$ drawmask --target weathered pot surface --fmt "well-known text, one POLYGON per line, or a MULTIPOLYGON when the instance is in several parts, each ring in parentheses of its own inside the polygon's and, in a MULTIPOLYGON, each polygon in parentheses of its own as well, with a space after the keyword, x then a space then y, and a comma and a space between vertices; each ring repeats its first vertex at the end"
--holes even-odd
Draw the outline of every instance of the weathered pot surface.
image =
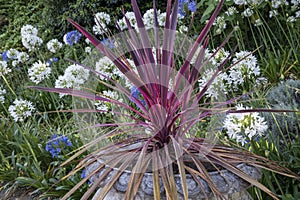
MULTIPOLYGON (((213 182, 220 192, 225 195, 229 195, 235 193, 246 190, 250 185, 250 184, 238 177, 238 176, 227 170, 223 169, 223 170, 208 172, 213 182)), ((191 175, 187 174, 186 177, 187 181, 188 193, 189 199, 202 199, 206 197, 212 197, 213 194, 206 181, 201 178, 197 176, 198 181, 202 184, 202 188, 200 187, 191 175)), ((113 200, 124 199, 124 195, 127 189, 127 186, 130 178, 131 172, 126 170, 121 175, 113 187, 112 197, 106 198, 108 200, 113 200)), ((145 173, 140 185, 140 189, 137 196, 137 199, 153 199, 153 181, 151 173, 145 173)), ((257 180, 261 177, 261 172, 258 168, 248 165, 242 163, 235 166, 253 178, 257 180)), ((179 199, 183 199, 183 188, 182 190, 180 175, 178 174, 174 174, 179 199)), ((86 174, 92 173, 96 169, 103 164, 99 161, 93 163, 86 168, 86 174)), ((109 181, 113 175, 118 170, 113 168, 104 181, 99 185, 100 189, 99 188, 98 193, 104 185, 109 182, 109 181)), ((109 166, 106 166, 97 173, 90 178, 90 182, 94 183, 98 176, 103 174, 105 170, 109 166)), ((161 179, 160 181, 162 198, 164 195, 164 189, 161 179)))

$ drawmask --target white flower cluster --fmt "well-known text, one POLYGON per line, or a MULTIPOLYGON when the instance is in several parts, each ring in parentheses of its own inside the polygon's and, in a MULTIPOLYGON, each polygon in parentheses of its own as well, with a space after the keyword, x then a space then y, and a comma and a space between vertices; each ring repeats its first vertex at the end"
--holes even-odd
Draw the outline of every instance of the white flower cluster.
MULTIPOLYGON (((150 9, 146 11, 143 16, 143 20, 146 29, 150 29, 154 27, 154 9, 150 9)), ((126 12, 125 15, 128 20, 129 21, 131 26, 136 29, 138 28, 137 25, 134 13, 132 12, 126 12)), ((157 10, 157 15, 158 25, 160 26, 164 26, 166 18, 166 13, 160 13, 160 10, 157 10)), ((121 30, 125 30, 127 27, 127 26, 125 18, 124 16, 122 19, 118 20, 118 25, 119 25, 121 30)))
POLYGON ((132 27, 135 28, 137 27, 136 21, 135 17, 134 12, 126 12, 124 17, 118 20, 118 22, 117 22, 121 30, 125 30, 127 28, 127 24, 125 18, 125 15, 127 19, 132 27))
MULTIPOLYGON (((88 79, 89 75, 89 70, 88 70, 81 66, 76 64, 72 64, 74 65, 71 65, 66 69, 64 74, 63 76, 59 76, 55 83, 55 88, 77 88, 84 84, 87 79, 88 79)), ((61 97, 65 96, 65 94, 60 94, 60 98, 61 97)))
POLYGON ((37 84, 39 83, 46 78, 48 78, 51 72, 51 68, 46 65, 46 63, 41 63, 43 62, 39 61, 33 64, 31 68, 28 69, 28 76, 29 76, 31 81, 37 84))
MULTIPOLYGON (((227 94, 227 89, 224 82, 224 77, 225 75, 226 74, 222 73, 215 78, 205 93, 208 97, 212 97, 216 99, 217 99, 224 94, 227 94)), ((210 69, 205 72, 205 75, 207 76, 204 76, 198 81, 200 90, 203 90, 207 83, 213 75, 215 71, 216 70, 210 69)))
POLYGON ((9 110, 10 115, 13 117, 15 122, 20 121, 20 122, 24 121, 27 117, 31 116, 35 110, 35 108, 32 103, 33 102, 28 102, 30 101, 19 99, 21 100, 16 99, 13 103, 15 105, 10 105, 8 110, 9 110))
POLYGON ((0 61, 0 76, 3 76, 9 73, 10 71, 11 73, 11 69, 7 66, 7 62, 3 61, 0 61))
MULTIPOLYGON (((131 88, 132 84, 131 83, 126 77, 114 64, 108 57, 101 57, 96 64, 95 71, 99 72, 100 73, 98 76, 100 80, 105 80, 107 76, 107 78, 119 78, 123 79, 124 83, 125 83, 125 87, 130 88, 131 88), (103 75, 105 76, 102 76, 103 75)), ((133 61, 131 59, 127 59, 131 69, 136 73, 137 73, 137 71, 133 61)))
POLYGON ((4 103, 5 99, 6 90, 1 87, 3 86, 0 86, 0 102, 3 103, 4 103))
POLYGON ((103 34, 103 30, 105 30, 107 26, 111 22, 110 15, 104 12, 100 12, 96 13, 94 18, 95 24, 93 27, 93 31, 97 36, 97 34, 99 35, 103 34))
POLYGON ((37 47, 41 45, 43 42, 43 40, 39 37, 37 36, 38 32, 38 30, 34 27, 31 25, 24 25, 21 29, 22 42, 23 46, 29 50, 29 51, 33 50, 37 47))
POLYGON ((226 24, 224 16, 218 16, 215 20, 213 24, 213 25, 217 27, 216 33, 219 34, 221 34, 222 31, 226 29, 227 24, 226 24))
POLYGON ((102 80, 107 79, 104 76, 106 76, 109 78, 112 78, 114 74, 113 71, 114 67, 115 69, 116 67, 113 63, 108 57, 104 56, 105 57, 100 58, 96 64, 95 70, 100 73, 99 78, 102 80), (105 75, 103 76, 101 75, 105 75))
MULTIPOLYGON (((224 94, 228 94, 230 92, 239 91, 244 85, 248 83, 254 84, 260 84, 266 82, 266 79, 260 76, 260 69, 255 56, 251 54, 251 52, 246 51, 236 52, 232 60, 227 60, 228 64, 232 64, 237 63, 231 67, 225 72, 220 72, 218 75, 209 87, 205 93, 208 97, 212 97, 216 98, 220 97, 224 94), (261 82, 257 82, 258 79, 261 82)), ((230 53, 224 50, 225 49, 220 49, 209 61, 208 66, 210 67, 203 73, 204 75, 199 80, 199 86, 201 90, 204 88, 207 82, 212 76, 215 71, 226 58, 230 53)), ((209 56, 213 53, 208 53, 209 56)))
POLYGON ((11 59, 12 61, 12 66, 15 67, 20 63, 24 63, 29 59, 29 55, 25 52, 21 52, 16 49, 15 49, 12 48, 7 51, 7 55, 8 59, 11 59))
POLYGON ((50 40, 47 44, 47 47, 50 52, 55 53, 60 49, 62 48, 62 43, 60 42, 56 39, 54 39, 50 40))
MULTIPOLYGON (((246 113, 231 113, 227 115, 224 122, 223 121, 223 126, 226 131, 227 135, 228 133, 229 138, 233 139, 242 144, 243 146, 248 142, 252 140, 262 136, 264 132, 268 129, 267 123, 263 117, 259 116, 259 113, 255 112, 254 113, 250 113, 244 112, 246 113)), ((236 110, 243 110, 250 109, 252 108, 244 107, 242 105, 238 105, 236 110)))
MULTIPOLYGON (((100 101, 96 100, 94 104, 97 110, 102 112, 105 113, 109 111, 111 107, 112 104, 108 102, 100 101)), ((106 90, 108 91, 103 91, 101 96, 103 96, 105 98, 113 100, 119 100, 121 103, 122 101, 119 97, 118 93, 116 91, 106 90)))
POLYGON ((230 6, 226 12, 225 10, 225 14, 228 16, 231 16, 238 13, 237 9, 235 8, 237 7, 232 6, 231 7, 230 6))

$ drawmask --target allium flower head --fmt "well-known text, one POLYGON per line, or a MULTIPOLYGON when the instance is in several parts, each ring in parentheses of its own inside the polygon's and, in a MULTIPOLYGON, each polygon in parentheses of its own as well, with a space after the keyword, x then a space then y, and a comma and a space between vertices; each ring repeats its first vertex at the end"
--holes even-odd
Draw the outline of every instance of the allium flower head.
POLYGON ((39 62, 35 62, 32 67, 28 69, 28 75, 30 78, 30 80, 37 84, 39 83, 46 78, 49 77, 49 76, 51 72, 51 68, 49 67, 47 67, 46 63, 42 63, 40 60, 39 62))
POLYGON ((83 35, 76 30, 73 31, 71 31, 64 35, 63 40, 65 44, 69 45, 73 45, 79 42, 79 41, 82 36, 83 35))
POLYGON ((19 99, 21 100, 16 99, 13 103, 15 105, 10 105, 8 110, 9 110, 10 115, 13 117, 15 122, 21 121, 20 122, 24 121, 27 117, 31 116, 35 110, 35 108, 32 103, 32 102, 25 100, 19 99))
MULTIPOLYGON (((268 129, 268 127, 263 117, 259 116, 259 113, 231 113, 227 115, 225 120, 223 124, 226 131, 226 132, 230 138, 235 140, 243 145, 248 142, 248 141, 262 136, 264 132, 268 129)), ((238 105, 236 110, 241 110, 250 109, 252 108, 244 107, 242 105, 238 105)))
POLYGON ((63 44, 56 39, 54 39, 50 40, 47 44, 47 47, 50 52, 55 53, 60 49, 61 49, 62 45, 63 44))
POLYGON ((58 157, 59 155, 62 151, 64 149, 67 147, 73 146, 72 145, 72 144, 70 140, 69 140, 67 136, 66 136, 61 135, 53 134, 51 138, 47 143, 45 149, 48 152, 53 156, 51 157, 58 157))
POLYGON ((7 62, 3 61, 0 61, 0 76, 3 76, 9 73, 10 71, 11 73, 11 69, 7 67, 7 62))

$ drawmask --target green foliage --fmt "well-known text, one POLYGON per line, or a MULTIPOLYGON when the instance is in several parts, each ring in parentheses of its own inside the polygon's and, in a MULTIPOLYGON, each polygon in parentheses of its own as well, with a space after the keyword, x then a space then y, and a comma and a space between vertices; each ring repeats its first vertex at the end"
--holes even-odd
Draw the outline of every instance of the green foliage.
MULTIPOLYGON (((58 63, 53 63, 51 77, 41 84, 51 87, 59 75, 63 74, 65 69, 70 63, 63 59, 67 58, 82 62, 88 66, 93 66, 100 55, 91 54, 88 58, 83 48, 87 46, 81 38, 79 45, 71 46, 66 46, 54 55, 46 50, 46 43, 51 39, 56 38, 62 41, 63 35, 74 28, 67 20, 69 17, 91 31, 94 24, 94 14, 101 11, 107 12, 116 19, 122 17, 122 7, 126 11, 133 11, 129 0, 65 0, 59 1, 49 0, 18 0, 12 1, 0 0, 0 53, 11 48, 15 48, 21 51, 27 51, 22 45, 20 31, 21 27, 26 24, 31 24, 39 30, 39 36, 45 41, 39 50, 29 52, 30 58, 26 63, 12 69, 12 72, 4 77, 0 77, 0 83, 7 91, 4 103, 0 105, 0 183, 4 182, 13 188, 20 186, 29 186, 34 188, 36 193, 42 193, 41 199, 52 197, 60 198, 81 180, 80 173, 72 176, 68 179, 60 180, 75 167, 74 163, 63 167, 59 167, 70 155, 61 154, 59 158, 52 158, 49 152, 45 152, 45 145, 52 133, 61 132, 65 134, 75 131, 75 124, 72 113, 62 113, 56 111, 72 109, 72 97, 58 98, 57 94, 41 92, 20 87, 20 85, 30 86, 34 84, 28 78, 28 68, 35 62, 39 60, 45 61, 54 56, 59 58, 58 63), (16 98, 23 98, 34 102, 37 110, 42 112, 22 123, 13 122, 9 115, 8 108, 16 98)), ((238 13, 228 16, 224 13, 229 7, 235 6, 233 0, 226 2, 219 16, 224 16, 227 27, 219 33, 215 25, 211 31, 210 49, 214 48, 235 28, 234 39, 226 45, 231 48, 237 44, 239 50, 254 50, 259 48, 257 52, 262 73, 267 77, 270 84, 275 85, 282 81, 278 86, 271 88, 266 97, 269 107, 276 109, 300 109, 300 80, 285 80, 289 78, 300 79, 300 19, 292 23, 287 23, 287 18, 294 15, 295 10, 282 6, 277 17, 269 18, 268 12, 272 6, 266 1, 253 8, 255 14, 248 18, 240 16, 247 6, 236 6, 238 13), (257 18, 264 22, 259 26, 255 25, 257 18)), ((269 123, 270 130, 266 140, 261 140, 253 143, 250 148, 253 152, 280 163, 299 174, 300 170, 300 147, 299 140, 300 124, 299 113, 280 114, 263 114, 269 123)), ((300 184, 293 179, 281 176, 264 170, 261 182, 284 200, 300 199, 300 184)), ((194 15, 194 21, 190 35, 199 34, 218 2, 214 0, 201 0, 197 5, 197 11, 194 15)), ((198 128, 197 136, 205 136, 208 129, 216 130, 208 126, 209 119, 198 128)), ((84 184, 73 195, 70 199, 80 199, 82 195, 88 188, 88 184, 84 184)), ((137 0, 143 13, 152 6, 152 1, 137 0)), ((72 140, 74 150, 82 145, 82 141, 77 135, 73 133, 72 140)), ((256 199, 269 199, 267 195, 256 189, 251 192, 256 199)), ((98 114, 98 120, 104 123, 111 123, 111 115, 98 114)), ((100 83, 95 90, 102 91, 108 88, 100 83)), ((158 8, 165 8, 166 1, 158 1, 158 8)), ((188 25, 190 19, 188 15, 183 21, 188 25)), ((111 25, 109 29, 116 31, 115 27, 111 25)), ((112 139, 123 139, 115 135, 112 139)))
MULTIPOLYGON (((270 89, 266 95, 266 99, 270 108, 275 109, 299 110, 300 106, 300 80, 287 80, 270 89)), ((272 133, 271 137, 278 137, 282 140, 288 140, 290 141, 295 140, 299 140, 300 126, 300 118, 299 113, 264 113, 263 115, 267 121, 270 128, 270 132, 272 133)))

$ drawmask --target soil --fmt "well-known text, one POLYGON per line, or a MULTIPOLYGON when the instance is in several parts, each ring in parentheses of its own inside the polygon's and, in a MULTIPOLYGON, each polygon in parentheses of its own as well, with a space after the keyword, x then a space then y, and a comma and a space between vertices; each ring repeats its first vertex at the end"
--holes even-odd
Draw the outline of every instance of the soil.
POLYGON ((21 187, 17 188, 11 187, 3 187, 4 184, 0 184, 0 199, 3 200, 37 200, 39 199, 39 195, 37 194, 33 194, 31 193, 35 190, 34 189, 27 187, 21 187))

